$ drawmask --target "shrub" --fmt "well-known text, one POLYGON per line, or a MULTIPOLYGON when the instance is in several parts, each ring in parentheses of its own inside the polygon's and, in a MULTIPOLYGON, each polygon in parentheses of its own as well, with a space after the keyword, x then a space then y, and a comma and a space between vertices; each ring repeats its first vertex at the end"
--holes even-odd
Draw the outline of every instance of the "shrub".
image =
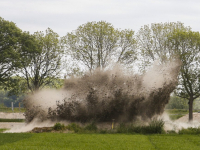
POLYGON ((144 126, 140 125, 135 125, 131 124, 127 125, 123 123, 118 126, 120 127, 118 127, 116 132, 119 133, 132 133, 147 134, 159 134, 164 133, 164 121, 160 119, 159 120, 155 119, 154 119, 150 121, 149 125, 144 126))
POLYGON ((65 128, 64 124, 58 123, 56 123, 53 127, 53 129, 57 131, 64 130, 65 128))
POLYGON ((97 131, 98 128, 97 127, 95 123, 96 122, 93 122, 89 124, 83 129, 87 130, 92 131, 97 131))
POLYGON ((142 130, 143 126, 138 126, 131 124, 127 125, 123 123, 122 124, 121 123, 117 129, 117 133, 142 133, 142 130))
POLYGON ((111 133, 106 129, 100 129, 98 132, 98 133, 102 134, 111 133))
POLYGON ((164 121, 161 119, 155 119, 155 118, 151 120, 148 126, 145 126, 147 127, 143 129, 146 130, 143 132, 150 134, 152 134, 157 133, 155 134, 159 133, 160 134, 164 132, 164 121))
POLYGON ((72 123, 66 126, 67 129, 75 132, 76 133, 83 131, 82 130, 82 129, 79 125, 75 123, 72 123))
POLYGON ((190 127, 190 128, 178 130, 180 131, 177 133, 182 134, 200 134, 200 127, 196 128, 194 128, 190 127))

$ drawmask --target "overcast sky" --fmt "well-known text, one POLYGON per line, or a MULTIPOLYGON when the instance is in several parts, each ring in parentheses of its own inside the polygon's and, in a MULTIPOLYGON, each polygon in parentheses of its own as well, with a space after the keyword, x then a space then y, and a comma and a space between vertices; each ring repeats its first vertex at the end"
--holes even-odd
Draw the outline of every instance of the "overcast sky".
POLYGON ((111 23, 115 28, 128 29, 132 29, 137 32, 141 26, 148 24, 154 23, 167 22, 175 22, 179 21, 190 27, 195 31, 200 31, 200 0, 0 0, 0 16, 6 20, 13 21, 20 28, 24 31, 28 31, 31 33, 38 31, 43 31, 49 27, 55 32, 62 36, 66 35, 66 33, 77 29, 78 26, 86 23, 90 21, 100 21, 102 20, 111 23))

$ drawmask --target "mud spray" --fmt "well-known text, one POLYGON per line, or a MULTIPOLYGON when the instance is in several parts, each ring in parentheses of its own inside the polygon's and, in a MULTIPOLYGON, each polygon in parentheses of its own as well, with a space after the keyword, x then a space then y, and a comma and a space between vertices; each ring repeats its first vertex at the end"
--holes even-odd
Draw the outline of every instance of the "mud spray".
POLYGON ((132 122, 139 119, 145 121, 155 116, 162 115, 164 111, 165 106, 168 102, 170 97, 170 93, 176 88, 178 79, 177 78, 180 67, 180 62, 176 60, 177 61, 170 62, 164 65, 159 65, 155 63, 149 70, 148 72, 142 75, 134 75, 129 73, 118 66, 112 69, 104 71, 98 69, 91 73, 89 73, 80 78, 71 78, 66 80, 62 90, 48 90, 40 91, 28 97, 24 102, 26 109, 25 116, 27 125, 22 128, 17 130, 11 129, 10 132, 15 132, 13 131, 21 132, 29 130, 34 127, 51 126, 56 122, 60 121, 73 122, 78 122, 83 123, 93 121, 101 123, 111 122, 114 118, 116 122, 132 122))

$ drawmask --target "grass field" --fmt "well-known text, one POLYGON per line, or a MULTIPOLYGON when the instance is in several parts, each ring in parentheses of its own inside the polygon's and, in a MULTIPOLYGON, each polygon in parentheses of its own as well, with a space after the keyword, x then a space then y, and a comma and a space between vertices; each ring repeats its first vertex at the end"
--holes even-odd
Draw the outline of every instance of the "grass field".
POLYGON ((142 135, 120 134, 83 134, 49 133, 38 133, 40 134, 34 133, 0 133, 0 149, 3 150, 60 150, 64 149, 75 150, 112 150, 126 150, 130 149, 139 150, 171 150, 169 149, 176 150, 200 150, 200 135, 166 135, 168 134, 162 135, 142 135))
POLYGON ((14 109, 13 111, 11 107, 0 107, 0 112, 13 113, 21 113, 25 112, 25 108, 23 108, 23 107, 19 109, 20 108, 14 107, 14 109))
POLYGON ((189 111, 185 109, 166 109, 165 111, 169 116, 171 120, 176 120, 189 113, 189 111))

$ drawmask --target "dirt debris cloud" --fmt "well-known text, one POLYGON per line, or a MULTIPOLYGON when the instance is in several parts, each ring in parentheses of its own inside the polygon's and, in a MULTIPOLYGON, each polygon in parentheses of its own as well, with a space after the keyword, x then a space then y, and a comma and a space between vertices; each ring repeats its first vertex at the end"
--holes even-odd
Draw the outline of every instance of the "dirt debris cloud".
POLYGON ((170 97, 170 93, 176 88, 178 75, 181 62, 176 60, 175 61, 169 62, 163 65, 158 65, 156 62, 144 75, 134 75, 128 73, 118 66, 104 71, 98 69, 91 73, 86 74, 80 78, 73 77, 66 80, 63 90, 54 91, 50 90, 41 91, 30 96, 26 99, 24 103, 27 110, 25 113, 26 121, 30 122, 36 118, 42 121, 50 119, 51 121, 60 120, 82 122, 96 121, 97 122, 107 122, 113 119, 117 121, 129 122, 135 120, 139 117, 144 120, 149 119, 156 115, 162 114, 165 106, 168 102, 170 97))

